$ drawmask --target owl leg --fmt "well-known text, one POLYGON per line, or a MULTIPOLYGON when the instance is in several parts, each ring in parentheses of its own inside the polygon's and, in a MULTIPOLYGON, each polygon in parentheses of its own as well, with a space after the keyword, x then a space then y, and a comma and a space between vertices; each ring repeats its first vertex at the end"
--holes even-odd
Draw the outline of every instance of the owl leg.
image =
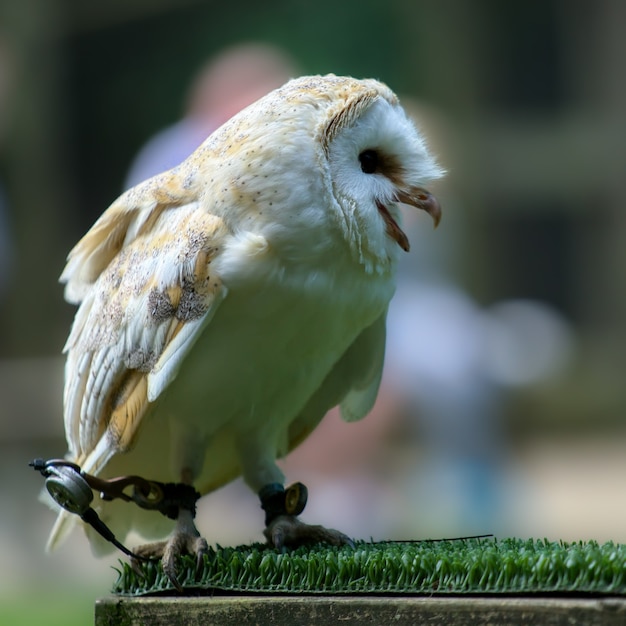
POLYGON ((299 520, 297 516, 302 512, 306 503, 307 492, 305 486, 300 483, 292 485, 286 489, 279 483, 273 483, 265 486, 259 492, 262 507, 266 513, 266 527, 264 534, 269 544, 279 549, 307 544, 326 543, 337 546, 348 545, 353 547, 354 543, 348 536, 334 529, 329 529, 319 525, 309 525, 299 520))
MULTIPOLYGON (((196 568, 198 572, 202 569, 204 558, 208 551, 208 544, 198 531, 194 523, 195 513, 195 500, 193 503, 179 504, 176 513, 176 525, 167 540, 138 546, 134 551, 138 556, 146 558, 160 558, 164 572, 178 591, 183 591, 176 574, 176 561, 183 553, 196 556, 196 568)), ((188 473, 184 471, 182 484, 190 485, 188 473)), ((138 563, 135 559, 133 566, 138 569, 138 563)))

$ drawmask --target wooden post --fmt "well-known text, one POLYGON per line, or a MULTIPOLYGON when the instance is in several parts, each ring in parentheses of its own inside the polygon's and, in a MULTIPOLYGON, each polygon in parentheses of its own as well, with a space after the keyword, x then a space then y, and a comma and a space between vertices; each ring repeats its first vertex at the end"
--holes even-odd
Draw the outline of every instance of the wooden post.
POLYGON ((242 626, 248 624, 259 626, 319 626, 337 623, 343 626, 384 625, 407 626, 415 624, 469 626, 484 626, 495 624, 502 626, 616 626, 626 623, 626 599, 615 598, 475 597, 346 596, 240 595, 218 596, 209 597, 149 597, 131 598, 115 596, 106 597, 95 602, 95 626, 125 625, 182 626, 200 625, 213 626, 242 626))

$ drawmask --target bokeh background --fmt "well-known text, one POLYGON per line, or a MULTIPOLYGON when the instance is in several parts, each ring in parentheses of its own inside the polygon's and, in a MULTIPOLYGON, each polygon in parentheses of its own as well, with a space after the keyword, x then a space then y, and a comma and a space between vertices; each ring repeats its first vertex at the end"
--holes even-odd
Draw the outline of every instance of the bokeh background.
MULTIPOLYGON (((108 592, 116 559, 95 561, 81 532, 52 557, 42 552, 54 514, 36 500, 43 481, 26 466, 31 458, 63 455, 61 350, 75 310, 64 302, 58 279, 68 250, 124 187, 132 161, 151 136, 185 117, 191 86, 208 60, 242 42, 272 44, 300 74, 330 72, 383 79, 399 94, 432 143, 449 175, 432 189, 444 205, 444 220, 435 233, 422 218, 408 218, 413 251, 403 259, 396 302, 391 310, 387 371, 376 411, 360 424, 343 425, 334 414, 285 464, 288 478, 305 482, 312 492, 305 517, 365 538, 420 538, 482 533, 510 536, 626 541, 626 434, 624 376, 626 369, 626 80, 626 5, 620 0, 434 0, 282 1, 114 0, 91 4, 78 0, 0 0, 0 472, 0 623, 89 624, 95 598, 108 592)), ((203 501, 197 522, 211 543, 259 541, 262 521, 256 498, 236 483, 203 501)))

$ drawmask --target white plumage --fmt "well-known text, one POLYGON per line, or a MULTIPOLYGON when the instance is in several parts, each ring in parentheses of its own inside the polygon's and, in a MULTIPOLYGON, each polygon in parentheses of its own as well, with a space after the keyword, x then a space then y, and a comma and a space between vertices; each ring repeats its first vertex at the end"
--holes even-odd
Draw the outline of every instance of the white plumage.
MULTIPOLYGON (((442 174, 392 92, 378 81, 329 76, 297 78, 250 106, 217 130, 182 164, 127 191, 106 211, 71 252, 62 276, 67 300, 80 305, 65 349, 67 356, 64 410, 69 457, 87 472, 105 476, 135 474, 162 481, 190 480, 204 494, 242 474, 253 491, 285 479, 274 462, 307 436, 330 408, 339 404, 345 420, 358 420, 369 412, 376 397, 383 363, 386 309, 393 294, 396 260, 408 243, 400 227, 398 203, 410 203, 440 219, 438 205, 422 186, 442 174)), ((133 526, 148 536, 161 534, 168 520, 128 505, 99 502, 99 512, 120 539, 133 526)), ((51 547, 64 537, 73 519, 62 511, 50 537, 51 547)))

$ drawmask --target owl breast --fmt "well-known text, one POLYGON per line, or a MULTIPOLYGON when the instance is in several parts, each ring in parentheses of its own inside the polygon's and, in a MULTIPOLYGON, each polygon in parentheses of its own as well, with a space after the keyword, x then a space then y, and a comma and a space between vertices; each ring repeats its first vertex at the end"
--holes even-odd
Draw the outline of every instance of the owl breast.
POLYGON ((168 397, 179 407, 188 405, 188 413, 178 410, 179 419, 188 419, 206 434, 228 423, 241 432, 262 430, 264 423, 269 428, 284 429, 321 383, 332 367, 362 330, 371 324, 384 312, 393 293, 394 286, 391 274, 384 276, 368 274, 346 254, 335 254, 312 269, 310 265, 292 263, 288 269, 275 257, 271 246, 263 245, 260 237, 251 237, 244 243, 256 252, 255 269, 247 278, 239 274, 230 283, 226 274, 223 279, 228 291, 228 295, 186 359, 178 376, 173 382, 168 397))

